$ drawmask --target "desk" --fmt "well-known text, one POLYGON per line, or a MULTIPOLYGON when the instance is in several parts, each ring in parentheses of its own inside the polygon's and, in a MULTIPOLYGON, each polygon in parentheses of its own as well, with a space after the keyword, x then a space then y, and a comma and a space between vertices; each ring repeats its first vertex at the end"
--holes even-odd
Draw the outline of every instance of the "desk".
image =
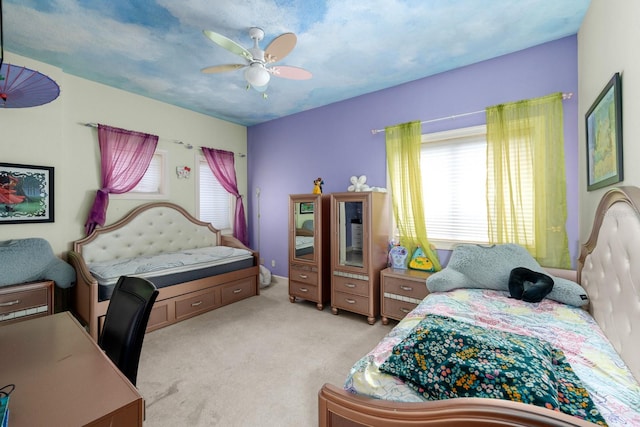
POLYGON ((16 386, 9 403, 9 427, 36 426, 142 426, 144 406, 143 399, 136 389, 101 350, 84 329, 68 311, 53 315, 29 320, 0 327, 0 386, 12 383, 16 386))

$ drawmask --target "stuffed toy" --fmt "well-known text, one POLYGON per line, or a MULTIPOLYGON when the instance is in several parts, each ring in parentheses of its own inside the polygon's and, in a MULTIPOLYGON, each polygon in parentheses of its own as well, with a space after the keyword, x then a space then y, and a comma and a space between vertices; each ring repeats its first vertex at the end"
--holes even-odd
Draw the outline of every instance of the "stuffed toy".
POLYGON ((359 177, 353 176, 350 179, 351 185, 346 189, 350 192, 354 192, 369 191, 369 187, 366 183, 367 178, 364 174, 359 177))
POLYGON ((539 302, 552 291, 554 284, 554 280, 544 273, 533 271, 524 267, 517 267, 511 270, 508 286, 511 297, 516 299, 520 299, 526 302, 530 302, 535 303, 539 302))
POLYGON ((412 269, 425 271, 430 272, 434 272, 435 268, 432 262, 426 255, 419 245, 415 250, 409 262, 409 268, 412 269))
POLYGON ((314 188, 312 192, 314 194, 322 194, 322 186, 324 183, 321 177, 319 177, 313 181, 314 185, 314 188))

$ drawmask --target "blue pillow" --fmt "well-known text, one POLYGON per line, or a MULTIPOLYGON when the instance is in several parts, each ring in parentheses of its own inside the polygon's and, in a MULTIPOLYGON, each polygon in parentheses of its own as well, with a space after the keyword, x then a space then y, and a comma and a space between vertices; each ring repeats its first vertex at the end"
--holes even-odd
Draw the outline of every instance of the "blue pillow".
MULTIPOLYGON (((444 269, 431 275, 427 280, 427 286, 430 292, 444 292, 461 288, 471 288, 490 289, 508 292, 509 277, 514 268, 523 267, 533 271, 546 274, 545 270, 538 263, 523 247, 515 244, 505 244, 486 246, 471 244, 462 244, 455 248, 447 265, 444 269)), ((577 283, 566 279, 549 275, 554 283, 553 290, 545 297, 559 302, 575 306, 583 306, 589 302, 586 291, 577 283)))

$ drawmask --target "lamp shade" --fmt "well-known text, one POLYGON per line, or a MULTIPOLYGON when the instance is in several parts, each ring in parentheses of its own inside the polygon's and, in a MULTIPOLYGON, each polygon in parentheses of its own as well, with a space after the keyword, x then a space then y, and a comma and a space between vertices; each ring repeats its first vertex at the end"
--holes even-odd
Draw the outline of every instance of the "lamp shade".
POLYGON ((246 69, 244 74, 245 78, 250 85, 254 87, 261 87, 265 86, 269 83, 270 79, 270 74, 261 63, 253 63, 246 69))
POLYGON ((59 95, 60 89, 57 83, 47 76, 37 71, 29 69, 24 67, 3 63, 0 69, 0 108, 22 108, 42 105, 50 102, 56 99, 59 95))

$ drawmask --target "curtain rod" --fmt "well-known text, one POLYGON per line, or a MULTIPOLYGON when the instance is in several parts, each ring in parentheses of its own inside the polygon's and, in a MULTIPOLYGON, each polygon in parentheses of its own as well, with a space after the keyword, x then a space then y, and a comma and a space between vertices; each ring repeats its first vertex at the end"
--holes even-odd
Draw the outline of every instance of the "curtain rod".
MULTIPOLYGON (((194 147, 192 144, 183 142, 183 141, 178 140, 174 140, 172 141, 176 144, 185 145, 183 146, 187 149, 193 149, 194 147)), ((98 128, 98 124, 96 123, 81 123, 82 125, 87 127, 98 128)), ((242 158, 246 157, 246 154, 242 153, 233 153, 236 155, 242 158)), ((198 147, 199 150, 203 147, 198 147)))
MULTIPOLYGON (((424 124, 453 119, 476 114, 485 113, 485 109, 477 111, 459 114, 433 119, 422 121, 419 123, 424 124)), ((563 100, 570 99, 573 95, 573 93, 563 93, 562 96, 563 100)), ((374 135, 380 133, 385 132, 385 129, 372 129, 371 132, 374 135)))

